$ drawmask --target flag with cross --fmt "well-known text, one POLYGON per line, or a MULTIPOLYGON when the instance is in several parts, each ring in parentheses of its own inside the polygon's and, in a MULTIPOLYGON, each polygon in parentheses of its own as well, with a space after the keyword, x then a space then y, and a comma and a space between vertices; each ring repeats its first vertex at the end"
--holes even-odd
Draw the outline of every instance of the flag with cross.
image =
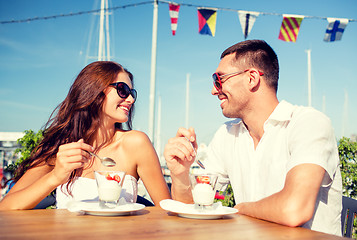
POLYGON ((349 21, 348 19, 347 19, 328 18, 327 17, 328 23, 328 24, 324 38, 324 41, 329 42, 338 41, 336 40, 341 40, 343 32, 347 25, 349 21))

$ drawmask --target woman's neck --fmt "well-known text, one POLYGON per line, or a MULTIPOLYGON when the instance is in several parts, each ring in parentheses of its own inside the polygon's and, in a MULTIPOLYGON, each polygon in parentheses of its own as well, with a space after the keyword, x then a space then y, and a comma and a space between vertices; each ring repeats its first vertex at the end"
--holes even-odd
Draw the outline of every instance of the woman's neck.
POLYGON ((113 123, 112 127, 106 127, 102 125, 98 128, 96 136, 93 142, 93 147, 97 148, 98 147, 103 147, 103 145, 106 145, 112 141, 116 131, 115 126, 113 123))

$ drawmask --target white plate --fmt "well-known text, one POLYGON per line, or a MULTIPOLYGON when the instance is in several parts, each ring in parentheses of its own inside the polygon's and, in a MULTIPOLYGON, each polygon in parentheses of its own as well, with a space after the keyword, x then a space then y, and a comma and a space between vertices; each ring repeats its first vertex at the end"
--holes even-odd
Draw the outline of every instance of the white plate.
POLYGON ((160 203, 161 208, 168 211, 178 214, 178 216, 187 218, 200 219, 218 219, 228 215, 237 213, 238 211, 237 209, 223 206, 222 207, 221 203, 215 203, 212 208, 213 209, 205 209, 201 210, 199 209, 195 209, 195 208, 194 204, 185 204, 174 200, 166 199, 167 200, 162 200, 160 203))
POLYGON ((102 208, 99 206, 99 202, 87 202, 84 201, 80 202, 72 202, 68 208, 69 211, 74 212, 81 212, 85 214, 93 215, 98 216, 118 216, 129 215, 134 212, 141 210, 145 208, 145 205, 140 204, 136 203, 128 203, 123 205, 119 205, 115 208, 111 209, 106 209, 102 208))

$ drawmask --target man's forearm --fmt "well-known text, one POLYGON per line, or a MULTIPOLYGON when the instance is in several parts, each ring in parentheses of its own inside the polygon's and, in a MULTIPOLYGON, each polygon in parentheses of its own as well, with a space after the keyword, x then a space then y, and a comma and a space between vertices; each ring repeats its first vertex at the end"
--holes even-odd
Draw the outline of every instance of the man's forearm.
POLYGON ((188 177, 183 179, 172 177, 172 179, 171 194, 173 199, 176 200, 186 203, 193 203, 193 199, 191 189, 190 182, 188 177))
POLYGON ((283 192, 279 192, 261 200, 256 202, 247 202, 241 203, 236 205, 235 208, 238 209, 238 213, 269 221, 274 222, 288 226, 293 227, 300 226, 311 219, 314 210, 313 206, 311 210, 311 206, 315 204, 307 204, 305 205, 291 197, 286 196, 283 192))

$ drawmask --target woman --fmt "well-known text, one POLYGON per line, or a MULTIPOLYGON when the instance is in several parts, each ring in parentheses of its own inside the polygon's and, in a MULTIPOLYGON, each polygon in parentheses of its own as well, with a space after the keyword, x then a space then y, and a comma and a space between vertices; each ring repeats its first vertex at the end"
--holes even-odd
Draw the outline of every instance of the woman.
POLYGON ((16 183, 0 203, 0 209, 32 209, 43 199, 57 188, 57 208, 66 208, 68 201, 92 199, 98 197, 96 184, 94 178, 94 170, 102 170, 107 169, 125 171, 127 175, 124 182, 122 194, 126 201, 135 202, 137 195, 137 180, 141 178, 154 204, 158 204, 161 200, 171 198, 161 170, 157 155, 148 137, 142 132, 131 130, 133 109, 137 94, 133 87, 133 75, 119 64, 108 61, 98 61, 90 64, 83 69, 74 81, 66 98, 58 107, 45 127, 43 139, 30 158, 22 163, 16 171, 14 179, 16 183), (94 152, 100 156, 113 158, 116 162, 115 167, 106 167, 102 165, 99 159, 91 157, 90 152, 94 152))

